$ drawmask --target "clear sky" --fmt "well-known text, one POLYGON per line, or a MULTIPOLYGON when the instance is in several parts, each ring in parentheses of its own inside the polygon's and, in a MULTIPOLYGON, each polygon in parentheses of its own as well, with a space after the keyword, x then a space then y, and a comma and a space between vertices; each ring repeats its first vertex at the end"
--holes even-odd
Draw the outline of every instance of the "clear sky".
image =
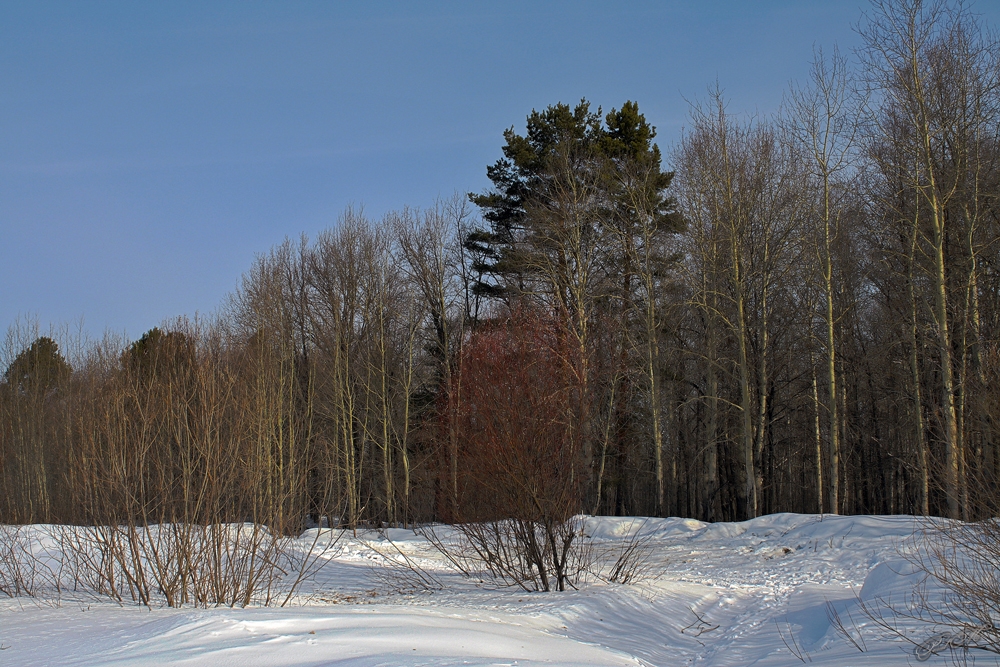
MULTIPOLYGON (((658 129, 661 148, 667 149, 684 126, 688 105, 718 79, 736 111, 773 112, 790 80, 805 80, 814 46, 849 50, 858 42, 852 28, 868 4, 863 0, 663 0, 656 2, 62 2, 0 0, 0 333, 20 316, 33 315, 44 325, 82 321, 93 336, 109 329, 134 337, 169 318, 213 311, 254 259, 285 237, 324 230, 350 203, 375 216, 401 206, 426 207, 438 197, 486 188, 485 167, 499 157, 505 127, 521 128, 530 109, 585 98, 607 110, 632 99, 658 129)), ((975 6, 995 26, 1000 2, 982 0, 975 6)))

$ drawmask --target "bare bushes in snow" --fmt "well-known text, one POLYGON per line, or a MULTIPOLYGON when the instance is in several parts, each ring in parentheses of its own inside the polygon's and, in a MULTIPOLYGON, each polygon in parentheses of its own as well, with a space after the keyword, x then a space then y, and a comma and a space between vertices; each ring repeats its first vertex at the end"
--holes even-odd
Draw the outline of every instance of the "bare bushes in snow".
POLYGON ((381 540, 365 540, 364 545, 378 556, 372 568, 372 576, 386 590, 396 592, 406 592, 444 589, 444 583, 432 572, 419 564, 419 559, 405 549, 389 535, 387 530, 380 534, 381 540))
POLYGON ((104 526, 67 531, 71 554, 81 559, 80 577, 92 590, 118 601, 129 600, 146 605, 158 602, 174 607, 189 605, 204 607, 213 606, 284 605, 292 598, 301 584, 335 545, 339 533, 326 532, 324 540, 318 532, 309 551, 300 551, 292 540, 273 534, 265 525, 248 523, 210 525, 172 524, 144 527, 134 525, 104 526))
POLYGON ((282 604, 290 600, 301 581, 320 562, 315 555, 299 554, 289 536, 298 534, 305 515, 334 515, 329 489, 308 484, 327 460, 311 446, 313 382, 308 374, 298 373, 295 352, 274 334, 279 317, 257 291, 244 299, 245 329, 228 330, 220 324, 206 327, 181 321, 171 331, 152 330, 121 352, 116 340, 95 347, 83 361, 88 370, 74 375, 76 406, 66 427, 75 439, 66 463, 69 495, 74 502, 74 520, 62 526, 7 528, 0 576, 16 583, 7 587, 16 595, 33 594, 30 572, 25 572, 19 553, 31 553, 44 564, 33 565, 58 574, 52 584, 124 602, 186 606, 282 604), (235 349, 230 343, 235 336, 244 343, 235 349))
POLYGON ((589 543, 583 539, 582 522, 578 516, 549 526, 526 519, 512 519, 452 525, 445 533, 434 527, 420 531, 447 560, 454 568, 470 579, 502 586, 517 586, 528 592, 572 589, 593 570, 593 553, 589 543))
POLYGON ((913 615, 933 625, 937 632, 922 643, 926 651, 929 647, 959 649, 963 652, 979 650, 1000 655, 1000 525, 995 518, 973 523, 940 523, 927 533, 927 549, 914 559, 914 563, 927 577, 925 583, 919 587, 911 609, 913 615))
POLYGON ((168 524, 144 526, 132 524, 109 526, 0 526, 0 592, 10 597, 46 597, 58 600, 65 594, 102 597, 121 603, 128 602, 149 605, 209 607, 213 606, 286 605, 300 588, 335 552, 341 531, 317 530, 305 541, 275 535, 263 524, 168 524))
POLYGON ((902 562, 884 564, 872 572, 854 601, 864 622, 849 612, 828 603, 828 615, 835 631, 862 652, 867 651, 865 624, 886 635, 909 645, 916 660, 922 662, 945 652, 957 664, 973 663, 976 654, 989 653, 1000 656, 1000 526, 995 519, 972 523, 933 519, 928 519, 923 529, 915 534, 913 543, 901 550, 902 562))
POLYGON ((469 578, 518 587, 528 591, 547 591, 553 588, 549 580, 562 574, 564 586, 575 588, 582 583, 597 581, 627 585, 637 584, 656 576, 653 535, 640 532, 644 521, 626 537, 606 542, 596 540, 585 533, 586 517, 575 516, 555 527, 557 551, 551 549, 552 542, 542 526, 525 521, 510 520, 457 525, 452 533, 440 533, 430 528, 421 532, 453 566, 469 578))
POLYGON ((658 576, 653 559, 654 550, 653 533, 642 533, 647 520, 634 520, 629 527, 628 536, 606 547, 595 561, 602 564, 603 568, 597 573, 600 578, 612 583, 633 584, 658 576))
POLYGON ((0 525, 0 593, 9 597, 34 597, 43 589, 58 588, 59 574, 52 569, 43 557, 44 545, 32 535, 33 528, 24 526, 0 525))

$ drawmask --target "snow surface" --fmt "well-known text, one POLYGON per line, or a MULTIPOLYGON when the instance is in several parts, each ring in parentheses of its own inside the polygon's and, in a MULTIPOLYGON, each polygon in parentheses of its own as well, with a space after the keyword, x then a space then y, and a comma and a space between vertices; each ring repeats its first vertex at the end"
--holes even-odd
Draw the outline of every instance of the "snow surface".
MULTIPOLYGON (((917 548, 922 523, 912 517, 850 517, 780 514, 745 522, 708 524, 685 519, 586 518, 585 533, 599 552, 611 553, 636 531, 650 536, 652 577, 631 586, 594 581, 566 593, 529 593, 465 579, 422 537, 409 530, 345 534, 325 567, 309 582, 292 606, 281 608, 168 609, 122 606, 82 595, 61 594, 60 599, 30 598, 0 599, 0 665, 37 666, 66 665, 314 666, 443 665, 717 665, 914 665, 913 643, 884 635, 861 611, 859 599, 873 606, 905 601, 919 578, 905 557, 917 548), (404 560, 402 554, 442 586, 433 590, 416 586, 408 568, 389 563, 404 560), (849 641, 830 619, 838 617, 855 641, 849 641)), ((918 643, 935 631, 933 627, 902 619, 899 627, 918 643)), ((301 545, 312 544, 315 528, 298 539, 301 545)), ((947 664, 951 657, 944 653, 926 664, 947 664)))

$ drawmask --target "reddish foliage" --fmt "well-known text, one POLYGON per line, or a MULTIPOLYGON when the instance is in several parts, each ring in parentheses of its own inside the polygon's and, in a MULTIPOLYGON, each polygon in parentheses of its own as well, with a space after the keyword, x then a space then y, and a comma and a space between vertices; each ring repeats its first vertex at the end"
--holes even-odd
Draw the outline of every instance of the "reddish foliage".
POLYGON ((572 359, 554 320, 526 307, 517 308, 498 320, 478 329, 464 345, 452 385, 452 414, 459 440, 460 520, 471 521, 513 518, 544 522, 561 521, 579 511, 582 483, 587 478, 581 464, 580 430, 578 424, 572 359))

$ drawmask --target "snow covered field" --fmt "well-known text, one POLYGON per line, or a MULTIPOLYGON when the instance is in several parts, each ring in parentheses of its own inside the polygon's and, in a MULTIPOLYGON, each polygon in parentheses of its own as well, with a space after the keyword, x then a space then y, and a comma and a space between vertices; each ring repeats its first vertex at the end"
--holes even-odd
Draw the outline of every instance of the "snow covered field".
MULTIPOLYGON (((915 548, 913 533, 920 525, 911 517, 849 517, 779 514, 739 523, 704 524, 695 520, 588 518, 585 532, 595 544, 612 548, 636 529, 652 535, 653 577, 631 586, 594 582, 566 593, 532 593, 478 584, 456 574, 426 540, 406 530, 343 536, 332 559, 304 589, 293 606, 282 608, 167 609, 125 606, 64 592, 59 602, 28 598, 0 599, 0 665, 36 666, 75 665, 307 666, 446 665, 775 665, 913 665, 913 644, 886 637, 858 610, 858 600, 902 602, 917 579, 903 556, 915 548), (397 554, 396 548, 443 585, 439 590, 414 587, 405 567, 386 567, 378 553, 397 554), (850 642, 832 626, 829 602, 856 640, 850 642)), ((900 627, 920 642, 935 629, 903 620, 900 627)), ((947 652, 927 664, 948 664, 947 652)), ((990 655, 982 655, 979 664, 992 664, 990 655)))

